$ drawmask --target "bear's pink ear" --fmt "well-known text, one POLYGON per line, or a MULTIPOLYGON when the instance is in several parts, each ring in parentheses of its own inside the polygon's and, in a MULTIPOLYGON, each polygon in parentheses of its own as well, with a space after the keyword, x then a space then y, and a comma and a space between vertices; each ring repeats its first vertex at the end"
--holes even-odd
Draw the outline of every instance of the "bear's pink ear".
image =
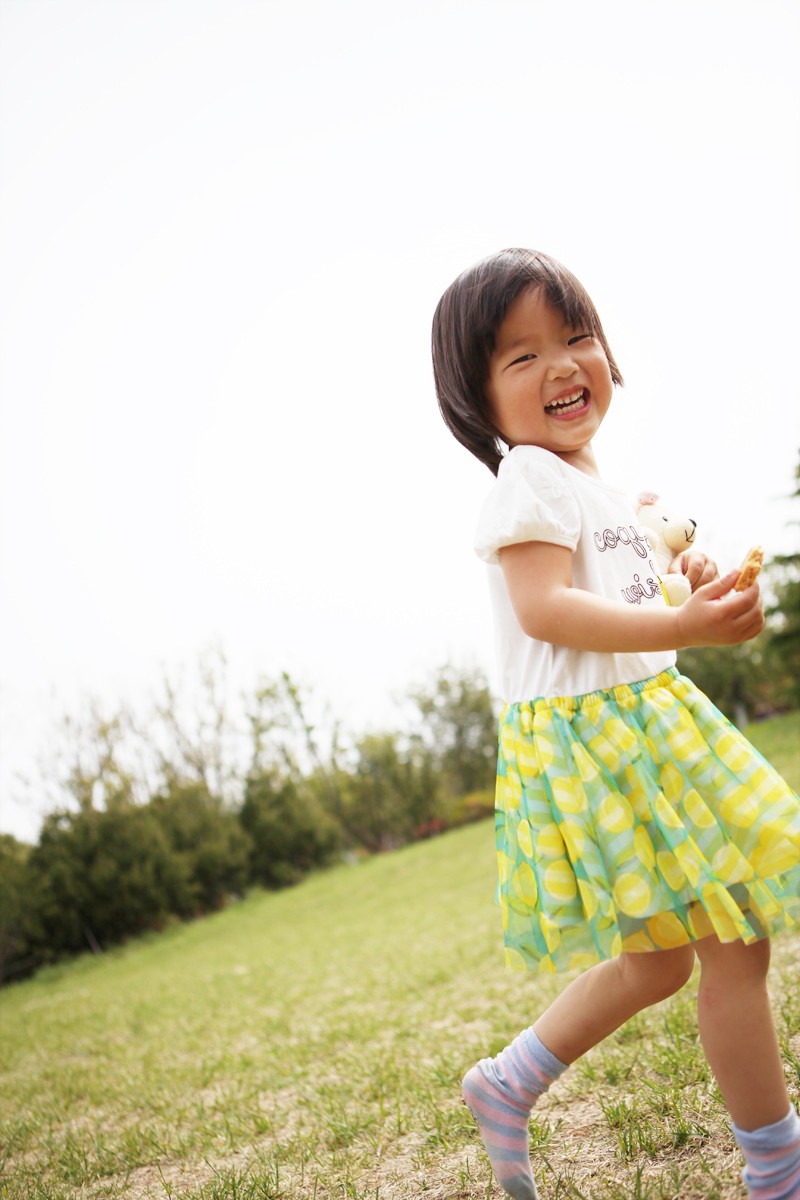
POLYGON ((646 505, 652 505, 658 502, 659 496, 652 492, 643 492, 638 495, 637 503, 639 506, 646 505))

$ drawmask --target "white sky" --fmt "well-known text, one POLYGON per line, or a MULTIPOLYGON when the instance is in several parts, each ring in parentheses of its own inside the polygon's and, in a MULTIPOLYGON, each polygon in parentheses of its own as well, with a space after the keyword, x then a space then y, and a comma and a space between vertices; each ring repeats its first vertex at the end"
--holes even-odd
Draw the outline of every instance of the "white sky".
POLYGON ((537 246, 566 262, 591 292, 626 380, 597 443, 602 470, 632 489, 659 489, 692 511, 704 546, 729 567, 757 540, 771 553, 792 546, 790 492, 800 439, 795 357, 800 310, 799 8, 793 0, 405 0, 402 5, 336 0, 0 0, 0 453, 2 584, 0 599, 0 828, 33 839, 39 816, 23 804, 16 777, 46 745, 57 717, 88 694, 134 702, 157 685, 161 672, 221 643, 243 684, 286 668, 322 696, 350 729, 393 723, 393 696, 446 660, 492 669, 483 569, 470 550, 475 516, 492 477, 450 438, 436 410, 429 360, 430 317, 439 295, 462 268, 505 245, 537 246))

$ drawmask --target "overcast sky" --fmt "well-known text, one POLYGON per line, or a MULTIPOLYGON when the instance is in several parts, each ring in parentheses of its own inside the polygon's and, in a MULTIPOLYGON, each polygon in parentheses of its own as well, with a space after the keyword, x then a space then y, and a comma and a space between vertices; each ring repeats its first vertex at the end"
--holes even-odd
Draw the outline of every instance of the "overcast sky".
POLYGON ((799 9, 794 0, 429 0, 391 5, 342 0, 0 0, 0 454, 2 581, 0 592, 0 828, 34 839, 40 818, 15 781, 47 742, 57 717, 89 694, 137 703, 167 670, 221 644, 242 684, 285 668, 324 697, 347 726, 392 725, 392 697, 446 660, 493 670, 483 568, 470 549, 475 517, 492 477, 450 438, 436 410, 429 359, 430 318, 439 295, 462 268, 505 245, 537 246, 565 262, 591 291, 625 379, 597 442, 601 471, 631 489, 655 488, 692 512, 702 544, 729 567, 757 540, 771 553, 793 545, 787 522, 800 434, 796 356, 800 256, 799 9))

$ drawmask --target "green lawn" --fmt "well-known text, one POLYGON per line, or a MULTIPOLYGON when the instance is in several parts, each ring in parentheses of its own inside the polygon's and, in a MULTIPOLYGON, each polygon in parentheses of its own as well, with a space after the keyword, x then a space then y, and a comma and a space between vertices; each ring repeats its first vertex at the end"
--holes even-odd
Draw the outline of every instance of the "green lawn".
MULTIPOLYGON (((499 1196, 459 1092, 459 1078, 478 1056, 496 1051, 547 1004, 562 982, 508 974, 503 968, 498 910, 495 906, 492 822, 483 822, 427 843, 317 875, 289 892, 253 895, 222 913, 96 958, 88 956, 0 992, 0 1197, 11 1200, 53 1200, 57 1197, 174 1197, 183 1200, 399 1200, 472 1200, 499 1196)), ((534 1171, 544 1200, 567 1197, 735 1200, 744 1195, 724 1110, 698 1047, 691 982, 680 995, 640 1016, 568 1072, 536 1111, 534 1171)), ((792 1094, 800 1093, 800 935, 776 941, 773 988, 792 1094)), ((800 783, 800 714, 748 731, 797 788, 800 783)))

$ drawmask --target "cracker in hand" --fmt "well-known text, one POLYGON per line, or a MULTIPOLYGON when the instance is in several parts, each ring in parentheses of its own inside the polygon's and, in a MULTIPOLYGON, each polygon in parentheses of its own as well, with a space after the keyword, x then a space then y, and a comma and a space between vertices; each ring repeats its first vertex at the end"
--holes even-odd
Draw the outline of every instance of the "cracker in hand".
POLYGON ((755 546, 748 553, 744 560, 733 590, 742 591, 754 583, 760 572, 763 563, 764 555, 763 547, 755 546))

